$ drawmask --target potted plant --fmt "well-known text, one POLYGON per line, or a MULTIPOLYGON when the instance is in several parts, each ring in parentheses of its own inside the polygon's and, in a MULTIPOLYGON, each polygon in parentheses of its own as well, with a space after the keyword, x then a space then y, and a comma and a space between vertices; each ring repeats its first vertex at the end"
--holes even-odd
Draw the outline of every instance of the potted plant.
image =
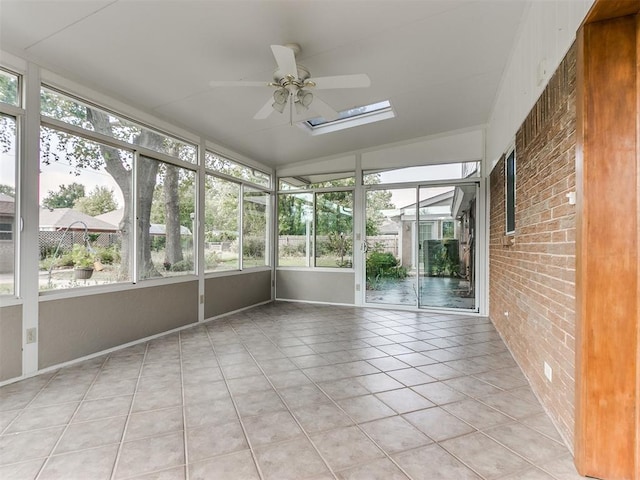
POLYGON ((73 248, 71 256, 74 266, 74 277, 77 279, 90 279, 94 270, 94 260, 93 256, 86 246, 77 243, 73 248))

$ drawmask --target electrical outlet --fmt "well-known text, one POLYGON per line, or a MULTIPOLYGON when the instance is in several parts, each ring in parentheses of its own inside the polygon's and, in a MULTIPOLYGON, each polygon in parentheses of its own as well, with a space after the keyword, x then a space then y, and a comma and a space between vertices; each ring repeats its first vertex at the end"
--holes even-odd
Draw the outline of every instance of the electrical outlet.
POLYGON ((507 317, 509 316, 509 312, 508 311, 504 311, 504 316, 507 317))
POLYGON ((361 287, 360 288, 360 284, 356 284, 355 290, 358 291, 360 291, 361 287))
POLYGON ((544 362, 544 373, 549 382, 551 382, 553 374, 551 366, 546 362, 544 362))
POLYGON ((37 329, 35 328, 28 328, 26 331, 26 343, 28 344, 35 343, 37 340, 37 329))

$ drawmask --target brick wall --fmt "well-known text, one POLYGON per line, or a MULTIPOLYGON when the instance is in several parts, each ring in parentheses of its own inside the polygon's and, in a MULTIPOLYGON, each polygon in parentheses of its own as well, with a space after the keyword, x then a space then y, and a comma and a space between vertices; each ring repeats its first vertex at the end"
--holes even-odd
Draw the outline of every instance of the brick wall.
POLYGON ((569 51, 543 93, 516 134, 516 228, 513 246, 502 246, 505 229, 505 157, 500 160, 490 174, 490 317, 571 449, 573 445, 575 369, 575 206, 569 204, 566 194, 575 190, 575 123, 576 50, 574 45, 569 51), (551 383, 544 376, 544 361, 551 366, 553 374, 551 383))

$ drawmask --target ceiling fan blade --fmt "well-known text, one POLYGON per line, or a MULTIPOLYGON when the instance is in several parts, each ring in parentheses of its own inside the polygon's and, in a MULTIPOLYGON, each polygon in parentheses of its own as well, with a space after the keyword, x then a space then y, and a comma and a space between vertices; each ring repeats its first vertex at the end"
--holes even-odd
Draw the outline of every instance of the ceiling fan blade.
POLYGON ((310 108, 314 110, 323 117, 326 121, 331 121, 335 120, 339 118, 339 113, 326 103, 320 99, 317 95, 314 95, 313 101, 310 108))
POLYGON ((231 80, 229 81, 212 81, 208 84, 212 87, 267 87, 271 85, 268 82, 260 81, 235 81, 231 80))
POLYGON ((257 120, 260 120, 268 118, 274 110, 272 106, 273 102, 273 98, 271 96, 261 109, 255 114, 253 118, 257 120))
POLYGON ((350 88, 362 88, 369 87, 371 84, 370 78, 365 74, 355 74, 351 75, 331 76, 324 77, 312 78, 309 81, 315 82, 315 89, 327 89, 350 88))
POLYGON ((294 51, 290 48, 285 46, 277 45, 270 45, 277 64, 280 71, 283 75, 292 74, 296 79, 298 76, 298 70, 296 62, 295 57, 294 51))

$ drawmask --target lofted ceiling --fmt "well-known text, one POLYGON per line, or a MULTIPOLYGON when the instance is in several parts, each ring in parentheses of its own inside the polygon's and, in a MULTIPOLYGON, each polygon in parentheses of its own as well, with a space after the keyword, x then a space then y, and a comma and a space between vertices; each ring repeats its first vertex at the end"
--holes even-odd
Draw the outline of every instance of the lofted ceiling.
MULTIPOLYGON (((486 123, 528 2, 524 0, 441 0, 170 0, 41 0, 0 0, 0 49, 33 61, 45 68, 189 130, 259 162, 273 167, 479 125, 486 123), (210 88, 210 80, 271 80, 275 65, 270 44, 298 43, 302 50, 296 59, 316 77, 360 73, 368 73, 372 84, 370 88, 320 91, 316 94, 337 111, 389 99, 397 118, 315 137, 290 122, 287 114, 272 113, 266 121, 252 118, 273 92, 268 88, 210 88)), ((312 107, 307 117, 317 116, 312 107)))

